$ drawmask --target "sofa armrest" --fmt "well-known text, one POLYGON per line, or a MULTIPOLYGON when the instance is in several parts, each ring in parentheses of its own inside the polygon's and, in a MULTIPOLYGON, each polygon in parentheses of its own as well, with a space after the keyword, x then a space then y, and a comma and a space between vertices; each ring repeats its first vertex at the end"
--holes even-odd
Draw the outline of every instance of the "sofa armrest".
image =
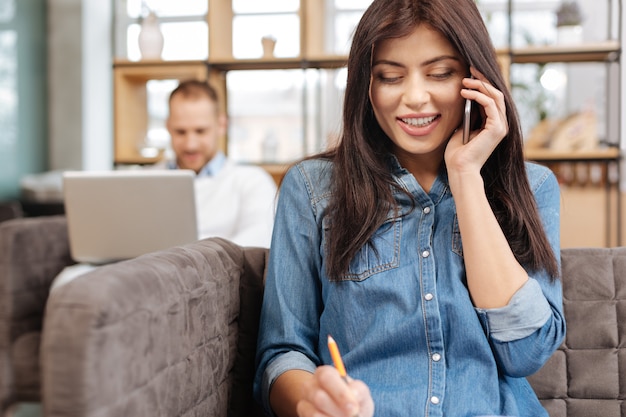
POLYGON ((45 306, 51 282, 64 267, 72 263, 69 251, 66 220, 64 216, 13 219, 0 223, 0 409, 4 409, 9 403, 18 400, 39 400, 40 384, 38 360, 40 334, 45 306))
POLYGON ((244 267, 243 249, 225 240, 214 238, 149 254, 130 260, 101 267, 51 291, 45 318, 41 353, 44 413, 48 416, 186 416, 196 415, 225 416, 237 347, 237 319, 239 312, 239 279, 244 267))

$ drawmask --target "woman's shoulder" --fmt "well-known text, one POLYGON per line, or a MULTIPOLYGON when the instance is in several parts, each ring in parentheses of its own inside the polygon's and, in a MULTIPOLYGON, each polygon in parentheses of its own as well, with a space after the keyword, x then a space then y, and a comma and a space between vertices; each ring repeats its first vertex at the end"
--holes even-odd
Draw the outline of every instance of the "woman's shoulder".
POLYGON ((554 187, 558 187, 558 182, 554 173, 547 167, 538 163, 526 161, 525 163, 528 180, 533 191, 545 185, 549 185, 554 187))
POLYGON ((304 182, 309 190, 311 194, 324 194, 330 187, 333 165, 332 161, 326 158, 317 157, 300 161, 291 166, 287 171, 283 180, 283 185, 295 182, 304 182))
POLYGON ((298 162, 289 168, 288 175, 293 175, 296 173, 313 182, 328 181, 332 173, 332 168, 333 164, 329 159, 318 157, 319 158, 306 159, 298 162))

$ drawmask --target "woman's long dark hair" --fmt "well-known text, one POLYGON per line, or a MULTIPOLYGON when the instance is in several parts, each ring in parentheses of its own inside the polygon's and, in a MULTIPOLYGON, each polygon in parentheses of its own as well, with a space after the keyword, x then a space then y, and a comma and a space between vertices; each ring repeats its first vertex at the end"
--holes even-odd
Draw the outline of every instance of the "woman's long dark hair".
POLYGON ((393 190, 400 190, 392 177, 387 164, 387 156, 390 150, 390 141, 376 121, 368 93, 371 74, 372 47, 384 39, 406 36, 419 24, 427 24, 444 35, 459 52, 466 62, 478 69, 492 85, 504 94, 509 132, 489 158, 482 170, 488 200, 517 260, 532 270, 545 269, 553 278, 559 275, 557 260, 544 231, 527 177, 523 154, 523 140, 516 108, 498 64, 495 51, 481 16, 473 0, 375 0, 364 14, 356 29, 348 59, 348 73, 343 112, 343 131, 338 146, 321 156, 333 160, 333 190, 329 208, 332 223, 326 247, 328 274, 335 278, 345 273, 354 256, 386 219, 390 210, 396 207, 393 190))

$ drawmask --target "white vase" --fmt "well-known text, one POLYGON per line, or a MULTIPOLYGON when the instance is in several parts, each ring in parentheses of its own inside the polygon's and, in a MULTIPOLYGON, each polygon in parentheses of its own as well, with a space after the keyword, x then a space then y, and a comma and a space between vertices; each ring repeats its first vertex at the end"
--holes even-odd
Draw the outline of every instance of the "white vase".
POLYGON ((557 44, 564 45, 578 44, 582 43, 583 39, 583 33, 582 26, 578 25, 568 25, 566 26, 561 26, 557 27, 557 44))
POLYGON ((274 51, 276 43, 276 39, 270 36, 265 36, 261 38, 261 40, 263 51, 263 57, 268 58, 273 57, 274 55, 274 51))
POLYGON ((164 44, 164 38, 156 15, 154 12, 150 12, 143 20, 138 38, 138 44, 142 59, 160 59, 164 44))

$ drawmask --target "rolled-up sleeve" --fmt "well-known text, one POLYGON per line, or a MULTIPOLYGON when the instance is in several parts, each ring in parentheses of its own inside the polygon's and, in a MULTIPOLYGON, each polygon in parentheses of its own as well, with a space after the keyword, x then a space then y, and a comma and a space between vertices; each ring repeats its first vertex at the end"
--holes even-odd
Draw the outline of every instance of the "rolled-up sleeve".
POLYGON ((524 286, 516 292, 507 306, 495 309, 476 309, 480 316, 484 316, 486 321, 486 326, 491 336, 495 339, 502 342, 507 342, 524 338, 530 335, 540 328, 550 319, 552 312, 549 304, 546 299, 540 286, 535 279, 529 279, 524 286))

